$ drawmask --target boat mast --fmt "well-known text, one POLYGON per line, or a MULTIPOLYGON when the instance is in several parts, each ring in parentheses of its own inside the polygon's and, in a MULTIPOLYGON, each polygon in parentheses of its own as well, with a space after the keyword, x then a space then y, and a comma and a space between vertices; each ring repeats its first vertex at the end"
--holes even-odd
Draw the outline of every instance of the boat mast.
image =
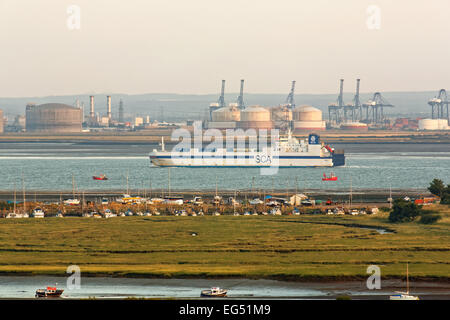
POLYGON ((73 189, 72 191, 73 195, 72 199, 75 199, 75 185, 74 180, 74 176, 72 173, 72 189, 73 189))
POLYGON ((409 294, 409 281, 408 266, 408 261, 407 263, 407 294, 409 294))
POLYGON ((14 183, 14 206, 13 213, 16 213, 16 183, 14 183))
POLYGON ((350 208, 351 210, 352 202, 352 178, 350 175, 350 191, 349 202, 350 208))
POLYGON ((127 171, 127 175, 126 180, 127 190, 126 194, 129 195, 129 171, 127 171))
POLYGON ((168 167, 168 194, 169 198, 171 194, 170 177, 170 167, 168 167))
POLYGON ((26 213, 26 206, 25 191, 24 176, 22 171, 22 181, 23 197, 23 204, 24 202, 23 208, 23 212, 26 213))

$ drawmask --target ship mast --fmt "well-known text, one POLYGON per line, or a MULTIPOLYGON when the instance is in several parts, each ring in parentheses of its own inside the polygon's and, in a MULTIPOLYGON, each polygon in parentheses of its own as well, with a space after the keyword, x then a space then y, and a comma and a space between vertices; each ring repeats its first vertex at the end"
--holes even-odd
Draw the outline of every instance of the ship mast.
POLYGON ((409 294, 409 281, 408 266, 408 261, 407 263, 407 294, 409 294))
POLYGON ((14 207, 13 212, 16 213, 16 183, 14 183, 14 207))
POLYGON ((23 197, 23 204, 24 202, 23 208, 23 212, 26 213, 26 206, 25 191, 24 176, 22 171, 22 181, 23 197))

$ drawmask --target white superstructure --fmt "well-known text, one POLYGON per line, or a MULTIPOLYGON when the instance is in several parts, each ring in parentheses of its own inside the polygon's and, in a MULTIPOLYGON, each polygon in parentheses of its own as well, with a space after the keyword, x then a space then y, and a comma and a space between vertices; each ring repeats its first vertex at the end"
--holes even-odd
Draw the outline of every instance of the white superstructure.
POLYGON ((260 150, 256 149, 236 148, 228 149, 224 148, 179 148, 175 147, 172 151, 165 151, 163 142, 161 151, 154 149, 150 154, 150 160, 153 165, 164 167, 272 167, 326 167, 341 166, 345 164, 345 157, 343 152, 338 152, 326 145, 320 142, 320 137, 315 134, 310 134, 307 141, 302 140, 300 141, 288 134, 286 137, 280 137, 273 146, 263 148, 260 150))

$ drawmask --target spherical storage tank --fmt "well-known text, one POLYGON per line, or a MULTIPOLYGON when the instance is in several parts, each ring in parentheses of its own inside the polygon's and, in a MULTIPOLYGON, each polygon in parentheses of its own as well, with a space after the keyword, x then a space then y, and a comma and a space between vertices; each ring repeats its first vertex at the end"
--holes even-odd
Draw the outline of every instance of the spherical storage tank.
POLYGON ((240 121, 238 127, 245 129, 249 128, 262 129, 270 129, 274 126, 271 120, 271 112, 267 109, 263 107, 259 106, 249 106, 241 112, 240 121))
POLYGON ((301 106, 294 109, 293 114, 293 123, 294 131, 310 131, 325 130, 326 126, 325 121, 322 120, 322 111, 318 109, 311 106, 301 106))
POLYGON ((69 105, 57 103, 47 103, 49 104, 35 105, 27 105, 26 110, 26 131, 29 132, 67 133, 76 132, 82 132, 82 110, 78 108, 69 105))

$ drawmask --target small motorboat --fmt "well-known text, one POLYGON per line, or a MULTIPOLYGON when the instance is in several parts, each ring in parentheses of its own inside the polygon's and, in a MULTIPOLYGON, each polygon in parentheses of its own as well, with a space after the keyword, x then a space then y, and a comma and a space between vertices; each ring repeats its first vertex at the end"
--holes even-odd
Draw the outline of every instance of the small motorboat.
POLYGON ((60 289, 55 288, 57 287, 52 287, 48 286, 47 288, 43 289, 37 289, 35 295, 36 298, 43 297, 56 297, 54 298, 60 297, 64 290, 60 289))
POLYGON ((99 175, 101 176, 93 176, 93 179, 96 180, 108 180, 108 178, 103 174, 99 175))
POLYGON ((200 297, 226 297, 227 293, 227 291, 226 289, 222 289, 218 287, 213 287, 209 290, 202 290, 201 293, 200 297))
POLYGON ((337 181, 338 179, 338 177, 333 174, 335 173, 331 173, 330 176, 327 176, 324 172, 323 176, 322 181, 337 181))

